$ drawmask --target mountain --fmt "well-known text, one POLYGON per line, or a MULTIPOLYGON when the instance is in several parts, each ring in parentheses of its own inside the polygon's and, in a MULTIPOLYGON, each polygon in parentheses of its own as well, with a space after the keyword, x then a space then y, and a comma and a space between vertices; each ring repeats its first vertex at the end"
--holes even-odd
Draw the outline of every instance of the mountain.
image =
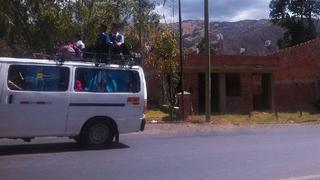
MULTIPOLYGON (((235 22, 210 22, 210 36, 211 42, 217 42, 217 34, 222 34, 224 38, 223 39, 223 50, 219 50, 221 54, 240 54, 240 49, 243 48, 245 49, 245 53, 249 55, 264 55, 278 50, 277 42, 279 38, 281 38, 285 30, 278 26, 274 25, 268 20, 262 19, 264 20, 246 20, 235 22), (270 44, 267 48, 265 45, 266 41, 270 44)), ((204 28, 203 21, 199 20, 185 20, 182 25, 183 29, 184 47, 189 48, 196 47, 197 43, 198 43, 203 39, 204 35, 204 28)), ((178 23, 174 23, 170 25, 176 30, 178 30, 179 24, 178 23)), ((318 30, 320 27, 318 24, 318 30)))

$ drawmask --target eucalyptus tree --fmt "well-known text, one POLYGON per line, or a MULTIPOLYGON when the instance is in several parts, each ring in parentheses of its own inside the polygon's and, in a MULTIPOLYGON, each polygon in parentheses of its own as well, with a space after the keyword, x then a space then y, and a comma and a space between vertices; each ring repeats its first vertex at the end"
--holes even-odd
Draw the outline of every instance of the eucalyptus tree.
POLYGON ((319 18, 320 14, 320 1, 316 0, 271 0, 269 7, 270 7, 270 16, 273 23, 279 25, 287 30, 284 35, 282 39, 279 39, 278 44, 280 48, 283 48, 295 45, 312 39, 317 37, 317 33, 315 23, 315 19, 319 18))

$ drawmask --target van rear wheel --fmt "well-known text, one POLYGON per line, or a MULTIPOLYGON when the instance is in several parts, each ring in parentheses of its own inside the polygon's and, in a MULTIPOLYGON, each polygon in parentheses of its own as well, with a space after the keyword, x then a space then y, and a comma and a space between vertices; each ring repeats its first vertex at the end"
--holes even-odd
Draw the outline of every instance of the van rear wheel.
POLYGON ((111 143, 113 138, 114 138, 114 131, 112 127, 109 123, 103 121, 97 120, 99 121, 93 121, 85 126, 81 139, 82 144, 83 144, 90 147, 102 147, 107 145, 111 143))

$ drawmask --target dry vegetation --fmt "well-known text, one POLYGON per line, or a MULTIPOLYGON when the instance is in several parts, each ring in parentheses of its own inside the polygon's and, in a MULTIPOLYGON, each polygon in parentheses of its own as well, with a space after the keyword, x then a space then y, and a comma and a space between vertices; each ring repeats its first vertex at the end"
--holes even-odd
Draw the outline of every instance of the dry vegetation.
MULTIPOLYGON (((277 117, 275 113, 265 112, 252 112, 251 115, 228 114, 222 115, 213 115, 210 120, 216 124, 225 124, 240 125, 263 124, 283 124, 304 123, 320 123, 320 114, 313 114, 305 112, 299 113, 286 113, 282 112, 277 114, 277 117)), ((168 120, 168 114, 158 109, 153 109, 148 111, 146 115, 147 121, 150 122, 154 120, 158 122, 163 122, 168 120)), ((205 115, 195 115, 189 117, 187 121, 193 123, 205 123, 205 115)))

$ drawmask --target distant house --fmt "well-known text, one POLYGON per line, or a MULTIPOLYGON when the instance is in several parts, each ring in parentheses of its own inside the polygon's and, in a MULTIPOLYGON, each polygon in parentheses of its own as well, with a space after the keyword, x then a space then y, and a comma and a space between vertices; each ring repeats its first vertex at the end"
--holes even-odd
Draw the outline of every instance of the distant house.
MULTIPOLYGON (((320 38, 289 48, 285 49, 273 54, 265 56, 229 55, 212 55, 211 60, 212 68, 212 111, 216 113, 248 113, 252 111, 314 111, 314 104, 320 97, 320 38)), ((185 90, 191 92, 191 99, 194 112, 200 114, 205 112, 205 71, 206 65, 205 56, 201 54, 199 55, 194 54, 187 57, 184 62, 184 78, 185 90)), ((151 74, 147 78, 149 82, 149 97, 154 103, 159 96, 158 86, 155 74, 151 74)))

